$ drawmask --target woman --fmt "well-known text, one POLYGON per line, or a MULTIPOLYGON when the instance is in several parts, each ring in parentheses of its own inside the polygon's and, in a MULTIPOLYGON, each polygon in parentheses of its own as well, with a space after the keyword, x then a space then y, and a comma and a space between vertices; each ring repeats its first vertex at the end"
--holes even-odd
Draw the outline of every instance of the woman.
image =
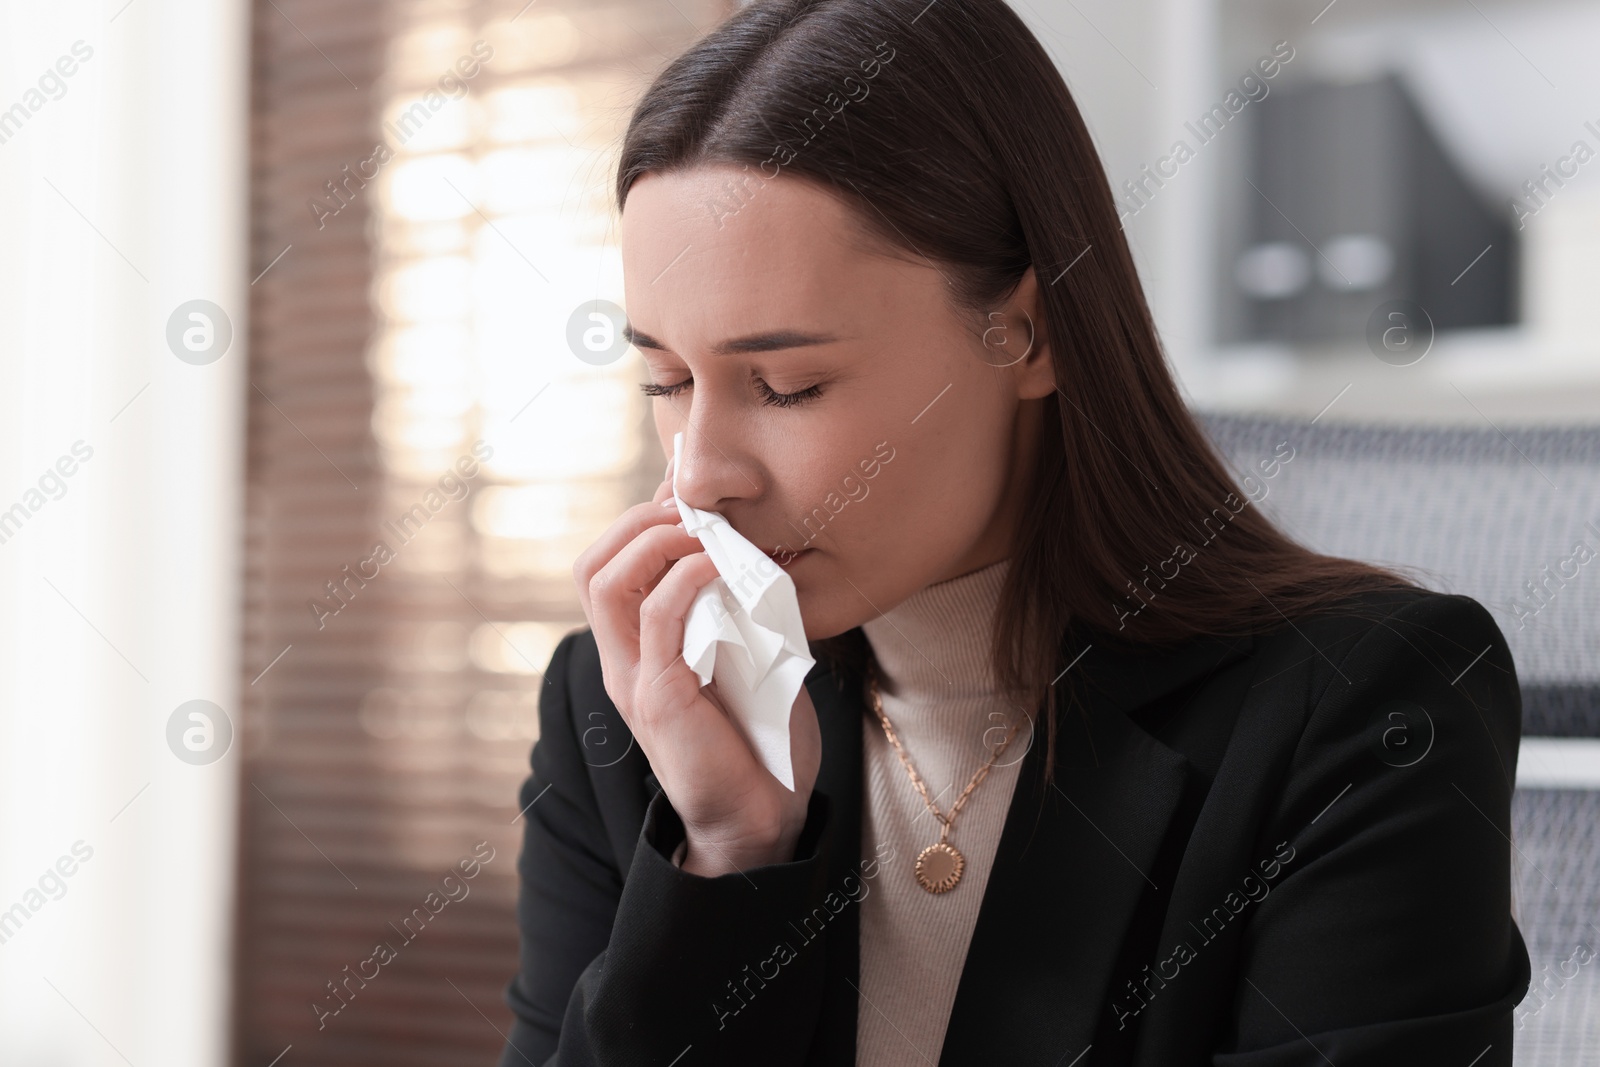
POLYGON ((531 776, 523 789, 522 966, 507 995, 517 1017, 502 1064, 863 1064, 1242 1065, 1510 1064, 1511 1013, 1529 983, 1529 958, 1509 910, 1509 809, 1520 728, 1519 690, 1506 640, 1477 601, 1423 590, 1398 574, 1309 551, 1276 530, 1250 501, 1295 453, 1289 441, 1236 483, 1183 405, 1164 360, 1098 158, 1064 83, 1039 44, 1000 0, 778 0, 747 6, 664 70, 637 108, 622 148, 617 184, 630 338, 644 355, 662 449, 685 433, 675 484, 687 504, 719 513, 790 573, 816 663, 791 709, 794 791, 768 772, 681 655, 686 611, 716 569, 677 520, 670 480, 615 522, 573 567, 589 628, 561 641, 546 677, 531 776))

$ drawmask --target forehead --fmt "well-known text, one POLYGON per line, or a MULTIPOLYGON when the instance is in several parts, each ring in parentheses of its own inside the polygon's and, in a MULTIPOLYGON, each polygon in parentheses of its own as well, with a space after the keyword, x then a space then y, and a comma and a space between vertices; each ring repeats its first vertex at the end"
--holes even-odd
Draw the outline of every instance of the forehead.
POLYGON ((844 204, 811 180, 782 174, 772 179, 763 178, 759 168, 725 165, 710 165, 682 171, 646 174, 631 187, 623 214, 621 231, 624 249, 641 250, 658 240, 694 241, 702 245, 772 243, 789 250, 850 246, 853 230, 844 204))
POLYGON ((652 332, 695 329, 693 324, 706 318, 745 322, 783 312, 822 315, 871 295, 885 299, 895 283, 892 261, 869 253, 857 224, 846 205, 811 182, 783 176, 766 181, 757 170, 718 166, 642 177, 629 192, 621 223, 621 242, 628 313, 652 332))

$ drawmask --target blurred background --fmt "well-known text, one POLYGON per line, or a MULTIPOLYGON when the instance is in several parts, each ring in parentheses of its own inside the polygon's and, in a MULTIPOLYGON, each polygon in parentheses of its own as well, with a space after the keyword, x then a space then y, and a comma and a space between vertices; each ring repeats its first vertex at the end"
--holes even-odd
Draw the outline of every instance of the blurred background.
MULTIPOLYGON (((583 623, 569 574, 574 557, 626 506, 650 496, 664 464, 641 393, 642 363, 590 313, 623 297, 610 188, 618 138, 652 73, 737 8, 731 0, 74 0, 50 5, 5 0, 0 12, 0 1063, 32 1067, 495 1063, 509 1019, 501 993, 516 967, 517 793, 536 734, 539 674, 559 637, 583 623)), ((1600 103, 1600 7, 1532 0, 1013 0, 1059 65, 1090 125, 1181 386, 1241 472, 1286 439, 1298 450, 1260 505, 1317 548, 1427 569, 1434 587, 1475 596, 1495 613, 1517 656, 1525 714, 1513 837, 1519 916, 1536 974, 1517 1021, 1518 1064, 1580 1064, 1600 1048, 1600 683, 1600 103)))

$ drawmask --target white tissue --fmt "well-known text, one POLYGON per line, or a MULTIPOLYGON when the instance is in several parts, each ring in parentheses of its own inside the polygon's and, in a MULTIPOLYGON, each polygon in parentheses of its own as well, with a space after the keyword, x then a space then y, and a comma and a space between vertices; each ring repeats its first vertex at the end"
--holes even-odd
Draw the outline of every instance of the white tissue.
POLYGON ((718 697, 736 720, 764 767, 793 792, 795 788, 790 747, 790 713, 798 691, 815 660, 810 656, 793 579, 763 551, 733 529, 720 514, 691 507, 677 494, 677 474, 684 434, 676 433, 670 467, 674 493, 685 530, 699 539, 719 574, 699 590, 686 618, 683 658, 705 686, 715 680, 718 697))

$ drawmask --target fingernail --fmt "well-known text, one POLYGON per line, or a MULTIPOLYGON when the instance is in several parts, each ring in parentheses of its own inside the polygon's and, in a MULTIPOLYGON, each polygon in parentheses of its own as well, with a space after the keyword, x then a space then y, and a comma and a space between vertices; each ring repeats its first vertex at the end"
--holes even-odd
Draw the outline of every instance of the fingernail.
POLYGON ((670 497, 662 502, 662 506, 669 508, 677 506, 677 501, 675 497, 670 497))

